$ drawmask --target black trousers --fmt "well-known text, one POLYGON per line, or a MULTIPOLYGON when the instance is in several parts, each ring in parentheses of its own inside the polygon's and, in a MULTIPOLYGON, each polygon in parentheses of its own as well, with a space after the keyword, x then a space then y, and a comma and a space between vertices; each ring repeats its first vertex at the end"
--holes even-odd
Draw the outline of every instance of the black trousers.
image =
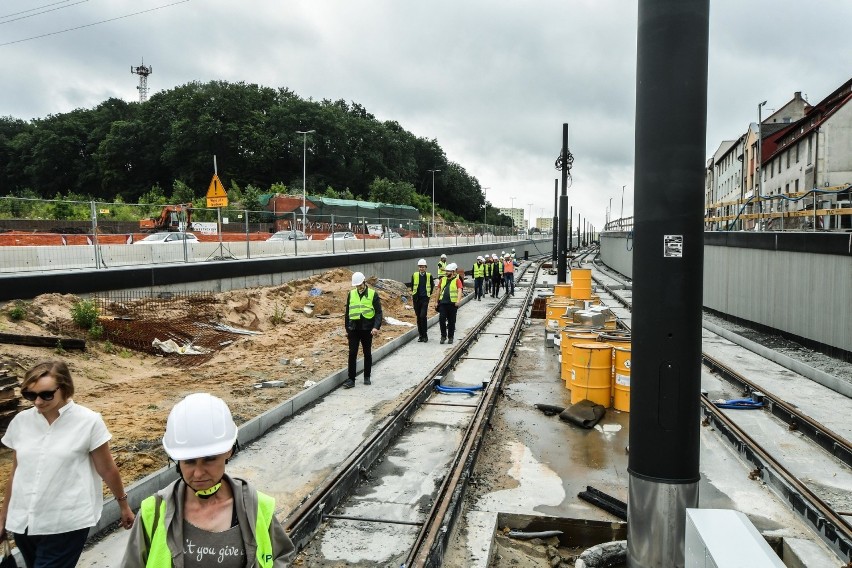
POLYGON ((493 275, 492 286, 492 297, 499 297, 499 294, 502 281, 502 274, 498 273, 493 275))
POLYGON ((372 356, 371 351, 372 337, 371 330, 362 330, 347 331, 349 348, 348 359, 348 379, 354 381, 356 374, 356 365, 359 343, 363 349, 364 367, 364 375, 365 379, 371 377, 372 356))
POLYGON ((457 312, 458 308, 453 303, 441 303, 439 306, 439 324, 442 338, 454 338, 457 312))
POLYGON ((32 535, 15 533, 15 541, 26 563, 29 568, 75 568, 88 536, 89 528, 84 528, 70 532, 47 535, 32 535))
POLYGON ((420 337, 427 337, 428 329, 427 325, 428 321, 428 316, 429 298, 427 297, 413 296, 413 305, 416 316, 418 331, 420 337))
POLYGON ((483 297, 483 289, 484 277, 479 277, 474 279, 475 300, 476 299, 483 297))

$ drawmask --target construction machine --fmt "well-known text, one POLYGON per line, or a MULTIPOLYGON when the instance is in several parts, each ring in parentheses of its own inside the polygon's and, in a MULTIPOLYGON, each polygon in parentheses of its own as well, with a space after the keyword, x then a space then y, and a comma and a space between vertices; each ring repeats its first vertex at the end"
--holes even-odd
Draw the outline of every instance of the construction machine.
POLYGON ((140 230, 144 232, 165 231, 182 231, 191 229, 192 203, 184 203, 186 204, 170 205, 163 206, 162 210, 159 216, 140 220, 139 225, 140 230))

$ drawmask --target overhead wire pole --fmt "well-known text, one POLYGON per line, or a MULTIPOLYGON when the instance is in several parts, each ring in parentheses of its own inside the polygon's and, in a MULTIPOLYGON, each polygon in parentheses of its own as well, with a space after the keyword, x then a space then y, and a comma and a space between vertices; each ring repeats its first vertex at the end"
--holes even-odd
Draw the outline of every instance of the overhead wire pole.
POLYGON ((558 178, 554 180, 554 211, 552 221, 552 228, 551 226, 553 240, 552 253, 552 262, 555 266, 558 260, 558 237, 559 233, 558 220, 558 185, 559 181, 558 178))
POLYGON ((306 131, 296 131, 297 134, 303 134, 303 188, 302 211, 302 222, 303 220, 302 228, 303 232, 307 232, 306 223, 306 138, 307 134, 317 132, 314 130, 310 130, 306 131))
POLYGON ((440 169, 431 169, 426 171, 432 172, 432 237, 435 237, 435 176, 435 172, 440 172, 440 169))
POLYGON ((556 162, 557 169, 561 169, 562 177, 562 189, 559 204, 559 225, 557 275, 557 279, 558 283, 567 283, 567 261, 566 257, 567 249, 567 228, 568 224, 567 219, 568 207, 567 186, 574 158, 568 149, 568 123, 563 123, 563 132, 562 149, 559 157, 556 162))

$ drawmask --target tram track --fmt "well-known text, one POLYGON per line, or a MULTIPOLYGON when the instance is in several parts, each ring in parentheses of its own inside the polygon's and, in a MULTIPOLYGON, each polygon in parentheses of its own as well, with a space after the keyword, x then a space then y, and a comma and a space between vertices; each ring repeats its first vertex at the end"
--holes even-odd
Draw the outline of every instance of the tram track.
MULTIPOLYGON (((440 566, 450 533, 461 505, 468 479, 480 447, 485 429, 488 424, 534 291, 534 275, 499 354, 487 360, 495 360, 494 368, 474 403, 458 403, 435 395, 435 385, 450 377, 476 343, 501 316, 510 298, 505 294, 480 322, 440 361, 371 434, 335 470, 283 523, 298 549, 318 546, 311 541, 322 531, 324 540, 336 540, 332 533, 339 528, 344 531, 348 525, 370 523, 372 531, 389 530, 390 525, 407 532, 407 538, 389 539, 405 545, 388 553, 397 566, 440 566), (418 519, 403 518, 407 513, 395 511, 391 514, 372 516, 364 514, 361 507, 359 514, 349 514, 345 506, 362 484, 367 486, 387 455, 405 452, 394 448, 410 429, 426 428, 427 419, 419 419, 419 412, 428 407, 470 414, 460 440, 447 463, 439 484, 428 498, 430 505, 427 513, 408 514, 418 519)), ((522 284, 528 274, 519 271, 517 285, 522 284)), ((541 264, 536 264, 536 275, 541 264)))

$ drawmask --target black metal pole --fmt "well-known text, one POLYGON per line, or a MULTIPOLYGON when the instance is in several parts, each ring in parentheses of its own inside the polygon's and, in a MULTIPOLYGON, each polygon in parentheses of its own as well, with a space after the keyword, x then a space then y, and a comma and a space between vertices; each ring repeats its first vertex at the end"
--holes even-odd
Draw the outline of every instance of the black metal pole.
POLYGON ((638 14, 637 72, 635 147, 635 211, 634 218, 632 350, 629 452, 628 565, 632 568, 667 568, 684 567, 685 508, 698 506, 703 250, 703 204, 708 64, 709 0, 640 0, 638 14))
POLYGON ((557 279, 558 283, 567 283, 566 257, 567 251, 567 215, 568 209, 567 184, 569 163, 568 140, 568 124, 564 122, 562 137, 562 150, 560 155, 561 163, 561 180, 562 184, 559 205, 559 231, 558 248, 557 279))
POLYGON ((570 209, 569 219, 568 238, 568 246, 569 250, 573 250, 573 246, 572 242, 573 238, 573 205, 570 209))
POLYGON ((558 232, 559 234, 558 225, 558 178, 554 180, 554 214, 552 222, 552 235, 553 239, 552 260, 554 266, 556 266, 558 255, 558 232))

